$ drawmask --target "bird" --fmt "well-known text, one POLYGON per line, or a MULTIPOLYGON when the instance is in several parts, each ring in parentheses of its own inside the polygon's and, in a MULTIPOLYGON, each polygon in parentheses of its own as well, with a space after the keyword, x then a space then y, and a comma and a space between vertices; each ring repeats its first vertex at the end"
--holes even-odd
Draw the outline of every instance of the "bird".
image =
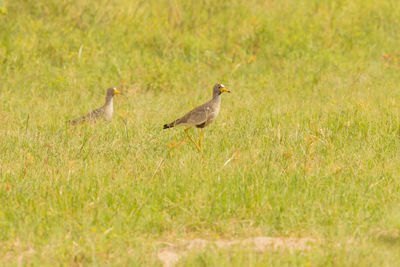
POLYGON ((80 123, 89 122, 94 122, 101 118, 107 121, 111 120, 113 113, 113 96, 121 93, 115 88, 108 88, 106 92, 106 99, 105 104, 101 107, 92 111, 85 115, 79 118, 70 121, 70 125, 75 125, 80 123))
POLYGON ((223 84, 218 83, 213 86, 213 96, 211 100, 195 108, 187 113, 183 116, 177 119, 170 123, 164 125, 163 129, 171 128, 177 126, 188 126, 184 131, 184 132, 191 142, 195 145, 199 152, 201 152, 202 139, 203 135, 203 128, 207 126, 215 120, 220 110, 221 97, 222 93, 226 92, 231 93, 223 84), (197 144, 188 133, 188 130, 193 127, 199 128, 201 129, 200 134, 199 141, 197 144))

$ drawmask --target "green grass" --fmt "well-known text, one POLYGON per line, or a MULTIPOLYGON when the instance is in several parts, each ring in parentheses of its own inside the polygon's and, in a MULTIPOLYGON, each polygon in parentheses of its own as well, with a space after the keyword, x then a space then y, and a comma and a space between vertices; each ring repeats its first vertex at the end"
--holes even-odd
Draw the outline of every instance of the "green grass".
MULTIPOLYGON (((180 265, 219 266, 303 265, 308 266, 392 266, 400 264, 400 49, 400 8, 397 1, 356 0, 352 1, 255 1, 173 1, 121 1, 57 0, 36 1, 10 0, 0 2, 0 265, 68 266, 72 265, 115 266, 159 265, 156 255, 163 243, 196 238, 233 240, 257 236, 288 237, 310 237, 321 241, 308 251, 271 250, 262 254, 238 248, 192 252, 180 261, 180 265), (201 155, 190 143, 170 149, 166 144, 180 141, 184 136, 182 128, 162 130, 162 125, 210 98, 212 86, 217 82, 223 82, 233 93, 223 95, 221 111, 215 123, 206 128, 201 155), (115 97, 115 115, 111 123, 70 127, 65 122, 101 105, 107 88, 112 86, 122 89, 124 95, 115 97), (239 148, 239 153, 228 165, 221 167, 239 148)), ((192 134, 198 138, 199 131, 193 129, 192 134)))

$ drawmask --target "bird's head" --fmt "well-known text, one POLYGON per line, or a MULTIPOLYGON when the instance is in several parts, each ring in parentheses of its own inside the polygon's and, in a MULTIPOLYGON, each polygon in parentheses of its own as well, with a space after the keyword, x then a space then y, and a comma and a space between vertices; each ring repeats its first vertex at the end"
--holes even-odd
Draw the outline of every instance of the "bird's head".
POLYGON ((214 97, 217 96, 221 95, 222 93, 226 92, 230 93, 230 91, 222 84, 217 83, 214 87, 213 90, 213 95, 214 97))
POLYGON ((107 91, 107 97, 111 97, 117 94, 120 94, 120 90, 119 92, 116 88, 108 88, 107 91))

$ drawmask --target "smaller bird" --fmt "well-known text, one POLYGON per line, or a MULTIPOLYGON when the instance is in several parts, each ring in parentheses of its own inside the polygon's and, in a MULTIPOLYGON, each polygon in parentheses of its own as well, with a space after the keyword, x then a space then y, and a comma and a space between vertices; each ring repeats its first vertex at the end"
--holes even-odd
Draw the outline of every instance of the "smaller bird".
POLYGON ((81 123, 90 122, 94 122, 101 118, 107 121, 111 120, 113 113, 113 96, 121 93, 115 88, 108 88, 106 92, 106 99, 105 104, 101 107, 90 112, 84 116, 70 121, 71 125, 75 125, 81 123))
POLYGON ((223 84, 216 83, 213 88, 213 95, 212 99, 204 104, 197 107, 192 110, 183 116, 184 117, 179 118, 174 121, 163 126, 164 129, 171 128, 177 126, 188 126, 184 131, 189 140, 195 145, 199 152, 201 152, 201 148, 203 132, 203 128, 213 122, 216 118, 220 110, 221 96, 222 92, 226 92, 230 93, 223 84), (198 144, 190 137, 187 131, 193 126, 201 129, 199 140, 198 144))

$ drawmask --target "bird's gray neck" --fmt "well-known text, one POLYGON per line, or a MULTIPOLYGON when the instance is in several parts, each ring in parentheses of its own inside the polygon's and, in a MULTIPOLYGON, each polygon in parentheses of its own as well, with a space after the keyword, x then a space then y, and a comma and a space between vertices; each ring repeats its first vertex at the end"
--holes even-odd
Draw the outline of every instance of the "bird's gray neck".
POLYGON ((214 93, 213 98, 212 100, 217 102, 221 102, 221 94, 215 94, 214 93))
POLYGON ((106 99, 105 105, 104 106, 112 105, 113 103, 113 96, 107 96, 106 99))

